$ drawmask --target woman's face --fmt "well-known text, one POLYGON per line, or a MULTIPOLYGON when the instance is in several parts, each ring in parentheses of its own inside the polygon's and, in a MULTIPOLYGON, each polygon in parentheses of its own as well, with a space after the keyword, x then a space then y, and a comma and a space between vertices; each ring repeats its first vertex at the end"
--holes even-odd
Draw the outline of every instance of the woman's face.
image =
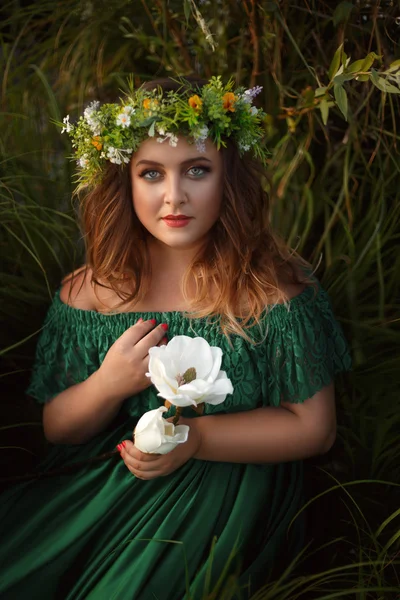
POLYGON ((189 144, 185 137, 180 137, 176 147, 169 146, 168 141, 159 144, 153 137, 144 141, 137 152, 133 156, 130 164, 132 185, 133 204, 136 215, 142 224, 155 239, 169 247, 179 249, 197 249, 205 240, 210 230, 218 219, 220 213, 223 191, 223 173, 222 156, 211 141, 206 141, 206 152, 199 152, 194 144, 189 144))

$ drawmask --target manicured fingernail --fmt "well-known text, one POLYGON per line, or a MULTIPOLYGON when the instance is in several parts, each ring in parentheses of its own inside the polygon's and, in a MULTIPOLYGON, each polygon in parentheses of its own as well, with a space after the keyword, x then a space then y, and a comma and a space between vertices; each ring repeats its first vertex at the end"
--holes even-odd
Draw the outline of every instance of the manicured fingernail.
POLYGON ((125 448, 126 442, 127 441, 123 441, 122 443, 121 441, 121 445, 124 449, 125 448))
POLYGON ((117 445, 117 449, 120 453, 122 449, 122 445, 120 444, 117 445))
POLYGON ((153 325, 157 324, 156 323, 156 319, 150 319, 150 323, 153 325))
POLYGON ((162 325, 161 323, 161 327, 166 331, 168 330, 168 324, 164 323, 162 325))
POLYGON ((168 343, 168 339, 165 337, 161 340, 162 344, 166 344, 168 343))
POLYGON ((137 322, 138 323, 144 322, 143 321, 143 319, 141 318, 139 318, 137 322))

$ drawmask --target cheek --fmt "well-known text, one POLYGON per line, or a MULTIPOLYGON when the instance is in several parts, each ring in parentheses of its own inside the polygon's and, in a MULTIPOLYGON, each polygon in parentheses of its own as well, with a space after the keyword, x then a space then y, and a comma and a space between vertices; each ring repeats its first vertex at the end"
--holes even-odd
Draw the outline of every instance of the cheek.
POLYGON ((147 185, 144 182, 138 181, 132 185, 132 200, 134 209, 137 215, 143 215, 150 214, 156 207, 157 200, 157 196, 155 192, 155 189, 147 185))
POLYGON ((223 195, 223 185, 218 182, 214 182, 212 186, 207 190, 206 195, 209 214, 214 218, 218 217, 221 211, 223 195))

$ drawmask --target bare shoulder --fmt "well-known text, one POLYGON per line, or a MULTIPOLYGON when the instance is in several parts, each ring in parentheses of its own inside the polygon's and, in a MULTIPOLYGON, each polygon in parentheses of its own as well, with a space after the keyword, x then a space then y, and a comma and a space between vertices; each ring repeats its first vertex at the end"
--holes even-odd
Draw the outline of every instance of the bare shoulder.
POLYGON ((294 298, 299 295, 303 292, 307 285, 307 284, 302 282, 303 276, 298 266, 294 266, 294 275, 298 282, 294 282, 290 280, 288 276, 279 278, 279 286, 280 290, 284 295, 288 301, 294 298))
POLYGON ((284 293, 288 300, 290 300, 297 296, 303 292, 307 284, 303 283, 297 283, 281 282, 280 285, 282 292, 284 293))
POLYGON ((96 310, 96 298, 91 280, 92 271, 84 265, 84 266, 69 274, 62 280, 62 287, 60 291, 60 298, 62 302, 74 308, 85 310, 96 310))

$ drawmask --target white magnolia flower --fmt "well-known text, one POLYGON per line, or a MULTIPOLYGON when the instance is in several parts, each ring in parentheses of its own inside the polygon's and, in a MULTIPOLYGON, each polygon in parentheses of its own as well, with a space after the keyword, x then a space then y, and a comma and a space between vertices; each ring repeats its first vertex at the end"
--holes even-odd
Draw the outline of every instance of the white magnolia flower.
POLYGON ((166 454, 175 448, 178 444, 186 442, 188 437, 189 426, 185 425, 179 425, 175 426, 163 418, 162 414, 167 411, 166 407, 162 406, 157 409, 146 412, 139 420, 134 431, 134 436, 135 446, 142 452, 154 454, 166 454))
POLYGON ((116 121, 117 125, 119 125, 123 127, 128 127, 130 124, 131 120, 129 114, 125 113, 126 112, 122 112, 117 116, 116 121))
POLYGON ((61 133, 67 132, 68 133, 73 129, 72 125, 69 122, 69 115, 67 115, 67 116, 63 118, 64 127, 62 128, 61 133))
POLYGON ((218 347, 210 346, 204 338, 200 337, 193 338, 183 335, 176 336, 166 345, 150 348, 149 373, 146 374, 158 390, 159 396, 167 400, 172 404, 179 407, 190 406, 205 402, 215 405, 222 403, 225 399, 227 394, 233 394, 233 387, 225 372, 220 370, 222 359, 222 350, 218 347))

